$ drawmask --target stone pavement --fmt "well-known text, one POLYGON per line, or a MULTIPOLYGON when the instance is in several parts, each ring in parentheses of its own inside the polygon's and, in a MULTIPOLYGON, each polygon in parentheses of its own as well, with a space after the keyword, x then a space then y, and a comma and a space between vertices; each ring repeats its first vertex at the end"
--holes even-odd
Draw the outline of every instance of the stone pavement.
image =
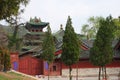
MULTIPOLYGON (((53 76, 51 77, 50 75, 50 80, 69 80, 69 77, 65 77, 57 76, 53 76)), ((94 77, 79 77, 78 80, 98 80, 98 77, 92 76, 94 77)), ((120 80, 120 78, 117 77, 119 76, 109 76, 108 80, 120 80)), ((48 80, 48 77, 46 76, 42 77, 38 80, 48 80)), ((76 77, 73 77, 72 80, 76 80, 76 77)))

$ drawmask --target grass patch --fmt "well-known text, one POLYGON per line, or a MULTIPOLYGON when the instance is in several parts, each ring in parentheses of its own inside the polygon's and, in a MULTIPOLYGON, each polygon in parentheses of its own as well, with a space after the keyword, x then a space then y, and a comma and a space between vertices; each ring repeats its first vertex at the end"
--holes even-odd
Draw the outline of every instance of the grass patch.
POLYGON ((23 75, 12 72, 8 72, 8 74, 17 76, 21 76, 23 75))
POLYGON ((10 80, 10 79, 5 77, 5 76, 0 75, 0 80, 10 80))
POLYGON ((23 75, 12 72, 8 72, 4 73, 5 72, 0 72, 0 80, 36 80, 25 76, 23 76, 23 75))

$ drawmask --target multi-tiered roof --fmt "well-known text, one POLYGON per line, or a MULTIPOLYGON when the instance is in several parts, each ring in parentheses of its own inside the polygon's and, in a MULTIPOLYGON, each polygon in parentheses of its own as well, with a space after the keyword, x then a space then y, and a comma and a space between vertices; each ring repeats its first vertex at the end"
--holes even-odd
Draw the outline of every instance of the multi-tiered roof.
POLYGON ((44 27, 45 27, 50 23, 46 22, 42 22, 40 18, 39 19, 35 17, 34 19, 30 18, 30 21, 26 23, 26 24, 25 28, 29 30, 31 32, 42 32, 44 27), (31 31, 32 28, 33 31, 31 31))
POLYGON ((38 49, 39 51, 42 45, 43 40, 45 36, 45 31, 44 33, 43 28, 44 28, 50 23, 46 22, 42 22, 40 18, 39 19, 35 17, 36 18, 31 19, 33 18, 30 18, 30 21, 26 23, 25 27, 28 31, 23 38, 23 43, 24 45, 22 49, 23 53, 28 52, 33 52, 33 53, 38 51, 38 49))

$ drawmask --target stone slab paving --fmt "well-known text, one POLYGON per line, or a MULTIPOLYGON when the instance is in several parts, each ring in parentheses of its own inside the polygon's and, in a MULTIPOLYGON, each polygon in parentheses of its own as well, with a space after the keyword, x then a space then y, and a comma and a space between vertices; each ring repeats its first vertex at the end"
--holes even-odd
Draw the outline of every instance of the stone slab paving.
MULTIPOLYGON (((59 76, 55 77, 57 76, 53 76, 49 78, 51 79, 49 80, 69 80, 69 77, 63 77, 59 76)), ((79 77, 78 80, 98 80, 98 77, 79 77)), ((119 76, 111 76, 107 79, 110 80, 120 80, 120 78, 117 77, 119 76)), ((44 78, 40 78, 39 80, 48 80, 48 77, 46 75, 44 78)), ((75 76, 74 78, 73 76, 72 80, 76 80, 75 76)))
MULTIPOLYGON (((99 68, 83 68, 81 69, 82 68, 78 69, 78 75, 81 76, 87 76, 85 75, 89 76, 94 75, 98 75, 99 71, 99 68)), ((107 73, 108 75, 115 74, 117 75, 118 73, 120 76, 120 68, 118 67, 114 68, 110 67, 112 68, 106 68, 107 73)), ((62 76, 69 76, 69 69, 62 69, 62 76)), ((76 69, 73 68, 71 74, 74 76, 76 76, 76 69)))

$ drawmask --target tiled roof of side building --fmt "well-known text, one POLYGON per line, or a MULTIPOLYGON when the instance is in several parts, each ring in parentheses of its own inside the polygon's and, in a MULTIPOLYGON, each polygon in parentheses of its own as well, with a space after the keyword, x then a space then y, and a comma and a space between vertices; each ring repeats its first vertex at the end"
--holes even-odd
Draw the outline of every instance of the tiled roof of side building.
MULTIPOLYGON (((81 37, 79 33, 78 36, 80 39, 81 40, 81 45, 83 45, 86 49, 81 49, 81 52, 80 53, 81 55, 80 55, 80 58, 89 58, 89 54, 90 54, 90 48, 92 48, 93 47, 94 39, 91 40, 83 39, 80 38, 81 37)), ((57 42, 56 42, 56 51, 58 55, 56 55, 56 58, 60 58, 61 55, 61 51, 60 50, 62 50, 62 44, 64 43, 62 42, 63 36, 64 36, 64 30, 63 29, 61 29, 52 35, 57 39, 57 42), (60 54, 58 52, 60 52, 60 54), (59 56, 57 57, 57 56, 59 56)), ((112 45, 113 48, 118 44, 118 40, 113 40, 112 45)), ((40 49, 39 52, 37 52, 36 54, 34 54, 34 56, 40 56, 40 54, 42 53, 42 50, 40 49)), ((119 51, 117 51, 114 53, 115 55, 114 55, 115 58, 116 56, 120 56, 118 53, 119 51)), ((82 48, 82 47, 79 47, 82 48)))
MULTIPOLYGON (((92 48, 93 47, 94 39, 91 40, 83 39, 82 40, 80 39, 81 40, 81 45, 84 46, 86 49, 81 49, 81 51, 80 54, 82 54, 80 55, 80 58, 89 58, 89 54, 90 54, 90 48, 92 48)), ((64 35, 64 30, 59 30, 59 31, 53 34, 53 36, 55 36, 57 39, 58 42, 56 43, 56 51, 58 55, 56 55, 56 58, 60 58, 61 55, 61 53, 58 53, 58 52, 62 52, 60 50, 62 50, 62 45, 63 43, 61 38, 63 38, 64 35), (59 57, 57 57, 57 56, 59 56, 59 57), (60 38, 60 37, 62 37, 60 38)), ((113 40, 112 45, 113 49, 117 44, 118 43, 118 40, 113 40)), ((116 52, 114 53, 115 55, 114 55, 115 58, 116 56, 120 56, 118 55, 118 50, 117 53, 116 52)), ((41 53, 41 50, 39 54, 41 53)), ((78 35, 80 37, 80 35, 78 35)), ((82 47, 79 47, 82 48, 82 47)))
MULTIPOLYGON (((83 43, 90 48, 93 47, 94 40, 82 40, 82 44, 83 43)), ((119 40, 113 40, 112 42, 112 46, 113 48, 117 45, 118 41, 119 40)))
MULTIPOLYGON (((88 41, 87 40, 84 40, 82 43, 85 43, 81 45, 84 45, 84 46, 89 47, 89 49, 88 50, 83 50, 82 48, 80 52, 80 58, 84 59, 84 58, 89 58, 89 54, 90 54, 90 48, 92 48, 93 46, 92 47, 94 40, 88 41), (87 45, 87 46, 86 45, 87 45)), ((60 58, 61 54, 62 53, 61 50, 62 50, 62 44, 64 43, 61 41, 61 42, 59 42, 56 44, 56 52, 58 55, 56 55, 56 58, 60 58), (60 52, 60 53, 59 53, 60 52)), ((116 58, 120 57, 120 50, 114 50, 114 56, 116 58)), ((118 42, 118 40, 115 40, 112 42, 113 47, 115 47, 115 45, 117 45, 118 42)), ((42 53, 42 50, 39 51, 37 54, 35 54, 34 56, 38 56, 39 55, 40 56, 40 54, 42 53)))

